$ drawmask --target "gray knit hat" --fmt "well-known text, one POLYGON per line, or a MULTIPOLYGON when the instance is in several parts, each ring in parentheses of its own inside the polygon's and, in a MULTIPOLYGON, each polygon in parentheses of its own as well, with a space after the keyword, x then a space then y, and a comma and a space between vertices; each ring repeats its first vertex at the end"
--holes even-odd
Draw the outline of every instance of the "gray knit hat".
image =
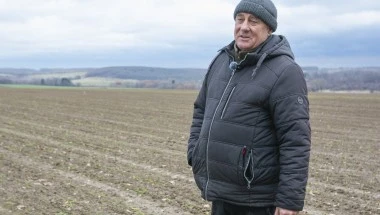
POLYGON ((277 27, 277 10, 275 6, 272 2, 271 0, 241 0, 239 4, 236 7, 234 13, 234 19, 236 18, 237 14, 243 12, 252 14, 259 18, 271 28, 273 32, 276 31, 277 27))

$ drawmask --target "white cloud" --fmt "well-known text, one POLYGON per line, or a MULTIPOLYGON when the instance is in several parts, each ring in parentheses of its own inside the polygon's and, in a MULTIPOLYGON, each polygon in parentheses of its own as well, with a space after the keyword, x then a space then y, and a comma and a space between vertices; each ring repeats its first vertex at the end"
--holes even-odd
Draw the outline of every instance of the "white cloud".
POLYGON ((220 16, 231 12, 232 5, 222 0, 208 0, 177 1, 169 0, 165 1, 145 0, 138 1, 94 0, 37 0, 31 1, 23 0, 2 0, 0 4, 0 11, 3 15, 0 19, 0 28, 7 31, 0 36, 0 43, 1 55, 23 54, 39 52, 61 52, 77 50, 99 50, 147 47, 155 48, 176 46, 182 43, 190 43, 196 39, 200 39, 208 33, 213 34, 221 34, 231 27, 222 24, 227 20, 232 20, 232 16, 220 16))
MULTIPOLYGON (((339 8, 340 4, 329 3, 321 4, 321 3, 293 5, 293 6, 281 3, 278 5, 279 17, 279 31, 286 35, 287 34, 298 35, 313 35, 334 34, 338 34, 350 30, 367 28, 373 26, 380 26, 380 10, 375 10, 371 8, 362 8, 361 10, 350 8, 346 8, 345 12, 339 8)), ((380 5, 380 0, 377 4, 380 5)), ((349 4, 347 0, 347 4, 349 4)))
MULTIPOLYGON (((240 0, 141 0, 137 1, 125 0, 0 0, 0 27, 3 31, 0 35, 0 57, 19 56, 27 56, 42 53, 66 53, 134 49, 138 48, 169 49, 206 45, 227 44, 233 37, 233 22, 232 15, 235 6, 240 0)), ((289 34, 293 37, 304 37, 317 34, 338 34, 349 30, 368 27, 370 29, 380 25, 380 0, 363 0, 360 5, 356 5, 358 1, 348 0, 322 0, 318 1, 314 0, 307 1, 301 0, 274 0, 279 12, 279 27, 278 32, 285 35, 289 34)))

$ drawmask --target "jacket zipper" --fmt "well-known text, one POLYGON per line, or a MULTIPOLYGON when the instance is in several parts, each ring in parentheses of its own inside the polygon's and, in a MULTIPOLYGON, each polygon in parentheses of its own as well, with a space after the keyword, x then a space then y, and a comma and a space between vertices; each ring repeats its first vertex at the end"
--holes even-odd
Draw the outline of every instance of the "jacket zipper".
MULTIPOLYGON (((205 188, 205 199, 207 202, 207 193, 210 176, 209 173, 209 163, 208 156, 210 137, 212 126, 215 119, 215 117, 220 105, 229 85, 230 85, 232 79, 235 73, 236 69, 234 70, 233 70, 230 78, 224 90, 220 100, 215 110, 211 121, 209 130, 207 143, 206 150, 206 166, 207 176, 207 180, 205 188)), ((234 59, 231 55, 229 56, 233 59, 234 59)))
POLYGON ((221 119, 225 118, 224 117, 225 112, 231 98, 234 91, 236 87, 237 86, 233 87, 233 88, 228 98, 224 107, 221 115, 221 119))

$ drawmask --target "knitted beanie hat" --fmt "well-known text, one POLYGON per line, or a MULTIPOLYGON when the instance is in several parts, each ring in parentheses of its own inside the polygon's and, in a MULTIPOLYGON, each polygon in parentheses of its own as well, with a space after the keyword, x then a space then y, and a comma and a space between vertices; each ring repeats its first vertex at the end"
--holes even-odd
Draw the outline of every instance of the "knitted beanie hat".
POLYGON ((275 6, 272 2, 271 0, 241 0, 239 4, 236 7, 234 13, 234 19, 236 18, 237 14, 243 12, 252 14, 260 19, 265 23, 271 28, 273 32, 276 31, 277 27, 277 10, 275 6))

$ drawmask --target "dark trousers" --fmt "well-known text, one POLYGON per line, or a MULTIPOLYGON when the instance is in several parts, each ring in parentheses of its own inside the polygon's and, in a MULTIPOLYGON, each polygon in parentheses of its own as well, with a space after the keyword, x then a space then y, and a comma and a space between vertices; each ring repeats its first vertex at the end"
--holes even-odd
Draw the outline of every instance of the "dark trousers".
POLYGON ((256 207, 240 206, 231 204, 221 201, 213 201, 212 204, 212 210, 211 215, 274 215, 275 210, 275 206, 269 207, 256 207))

